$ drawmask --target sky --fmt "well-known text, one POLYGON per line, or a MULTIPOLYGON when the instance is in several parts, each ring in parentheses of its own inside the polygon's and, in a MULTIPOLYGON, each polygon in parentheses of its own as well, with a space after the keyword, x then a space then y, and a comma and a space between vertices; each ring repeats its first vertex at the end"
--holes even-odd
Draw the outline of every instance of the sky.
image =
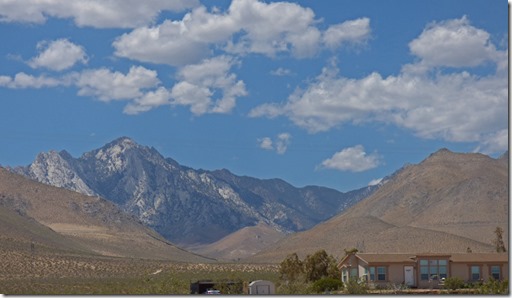
POLYGON ((441 148, 464 153, 477 152, 496 157, 508 150, 509 105, 508 100, 508 3, 504 0, 307 0, 285 1, 237 0, 228 1, 198 0, 0 0, 0 166, 28 165, 41 152, 66 150, 76 158, 121 136, 129 136, 140 144, 156 148, 161 154, 189 167, 208 170, 227 169, 237 175, 261 178, 280 178, 298 187, 317 185, 348 191, 374 184, 407 164, 417 164, 441 148))

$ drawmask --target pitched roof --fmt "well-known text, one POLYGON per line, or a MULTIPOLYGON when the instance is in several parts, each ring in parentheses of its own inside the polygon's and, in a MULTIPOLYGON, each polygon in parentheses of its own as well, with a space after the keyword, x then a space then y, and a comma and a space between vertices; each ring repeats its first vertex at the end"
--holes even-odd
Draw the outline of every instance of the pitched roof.
MULTIPOLYGON (((443 254, 439 253, 395 253, 397 254, 389 253, 380 254, 376 253, 358 253, 354 256, 369 264, 372 263, 415 263, 418 258, 425 257, 447 257, 451 262, 464 263, 469 263, 473 262, 476 263, 483 262, 490 263, 494 262, 501 263, 507 263, 509 260, 508 254, 504 253, 447 253, 443 254)), ((341 260, 340 265, 345 261, 346 257, 341 260)))
POLYGON ((509 262, 509 257, 508 253, 452 253, 450 260, 453 262, 509 262))
POLYGON ((392 263, 402 263, 415 262, 415 260, 414 260, 416 256, 415 254, 405 254, 401 253, 393 254, 386 254, 366 253, 357 253, 356 256, 367 263, 377 263, 381 262, 392 263))

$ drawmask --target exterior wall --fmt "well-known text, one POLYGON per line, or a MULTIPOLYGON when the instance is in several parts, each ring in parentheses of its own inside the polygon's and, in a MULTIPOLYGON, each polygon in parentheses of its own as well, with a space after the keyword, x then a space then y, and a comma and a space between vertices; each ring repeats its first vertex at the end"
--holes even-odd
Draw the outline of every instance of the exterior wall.
POLYGON ((488 281, 491 277, 491 266, 500 266, 500 270, 501 280, 509 280, 509 271, 508 264, 492 263, 451 263, 451 277, 458 277, 462 279, 467 282, 477 282, 471 279, 471 266, 480 266, 480 272, 481 280, 488 281))
POLYGON ((379 264, 378 263, 374 264, 370 264, 369 267, 386 267, 386 280, 380 282, 376 276, 374 281, 369 280, 370 286, 375 287, 385 287, 390 284, 401 284, 405 282, 404 269, 407 264, 401 263, 383 263, 379 264))

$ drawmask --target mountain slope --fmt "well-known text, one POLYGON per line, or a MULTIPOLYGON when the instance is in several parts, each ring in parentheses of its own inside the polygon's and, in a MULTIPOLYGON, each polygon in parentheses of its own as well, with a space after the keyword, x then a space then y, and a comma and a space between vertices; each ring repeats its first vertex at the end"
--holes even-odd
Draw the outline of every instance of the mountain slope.
POLYGON ((371 187, 345 194, 328 188, 316 187, 297 188, 279 179, 262 180, 248 177, 237 176, 226 170, 212 171, 196 170, 180 165, 174 160, 161 156, 155 149, 140 145, 128 138, 122 137, 98 149, 85 153, 79 158, 73 158, 65 152, 47 154, 41 153, 32 165, 12 170, 35 180, 89 194, 96 194, 113 202, 129 213, 133 214, 146 225, 153 228, 171 242, 186 246, 212 243, 243 228, 255 226, 259 223, 264 223, 278 232, 287 233, 305 230, 337 214, 365 197, 378 187, 371 187), (61 157, 47 158, 56 154, 61 157))
POLYGON ((85 196, 76 192, 50 186, 33 181, 0 168, 0 210, 2 217, 0 230, 2 238, 11 239, 10 243, 18 243, 22 246, 34 242, 45 247, 82 253, 135 258, 162 259, 180 261, 208 261, 207 259, 182 250, 167 242, 159 235, 139 222, 132 216, 124 213, 112 203, 97 197, 85 196))
POLYGON ((286 236, 286 234, 278 231, 263 223, 257 224, 259 225, 243 228, 211 244, 201 245, 186 248, 196 253, 213 257, 217 259, 228 260, 228 261, 244 259, 253 255, 278 241, 286 236))
POLYGON ((411 165, 403 169, 369 197, 341 214, 307 231, 289 236, 250 259, 262 262, 279 262, 289 253, 297 252, 303 256, 318 249, 325 249, 334 255, 343 256, 343 250, 355 247, 364 252, 465 252, 468 247, 474 252, 487 252, 495 250, 492 243, 494 229, 498 226, 502 227, 508 236, 508 159, 494 159, 481 154, 459 154, 443 149, 432 155, 418 165, 411 165))

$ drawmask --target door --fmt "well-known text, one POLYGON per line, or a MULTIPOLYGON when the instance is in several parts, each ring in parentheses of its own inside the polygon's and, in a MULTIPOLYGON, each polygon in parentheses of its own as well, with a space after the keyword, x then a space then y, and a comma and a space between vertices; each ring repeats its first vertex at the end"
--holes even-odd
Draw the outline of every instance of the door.
POLYGON ((256 290, 256 294, 259 295, 266 295, 270 294, 270 286, 268 285, 258 285, 256 290))
POLYGON ((404 266, 404 280, 406 285, 409 286, 415 286, 414 271, 414 267, 412 266, 404 266))

